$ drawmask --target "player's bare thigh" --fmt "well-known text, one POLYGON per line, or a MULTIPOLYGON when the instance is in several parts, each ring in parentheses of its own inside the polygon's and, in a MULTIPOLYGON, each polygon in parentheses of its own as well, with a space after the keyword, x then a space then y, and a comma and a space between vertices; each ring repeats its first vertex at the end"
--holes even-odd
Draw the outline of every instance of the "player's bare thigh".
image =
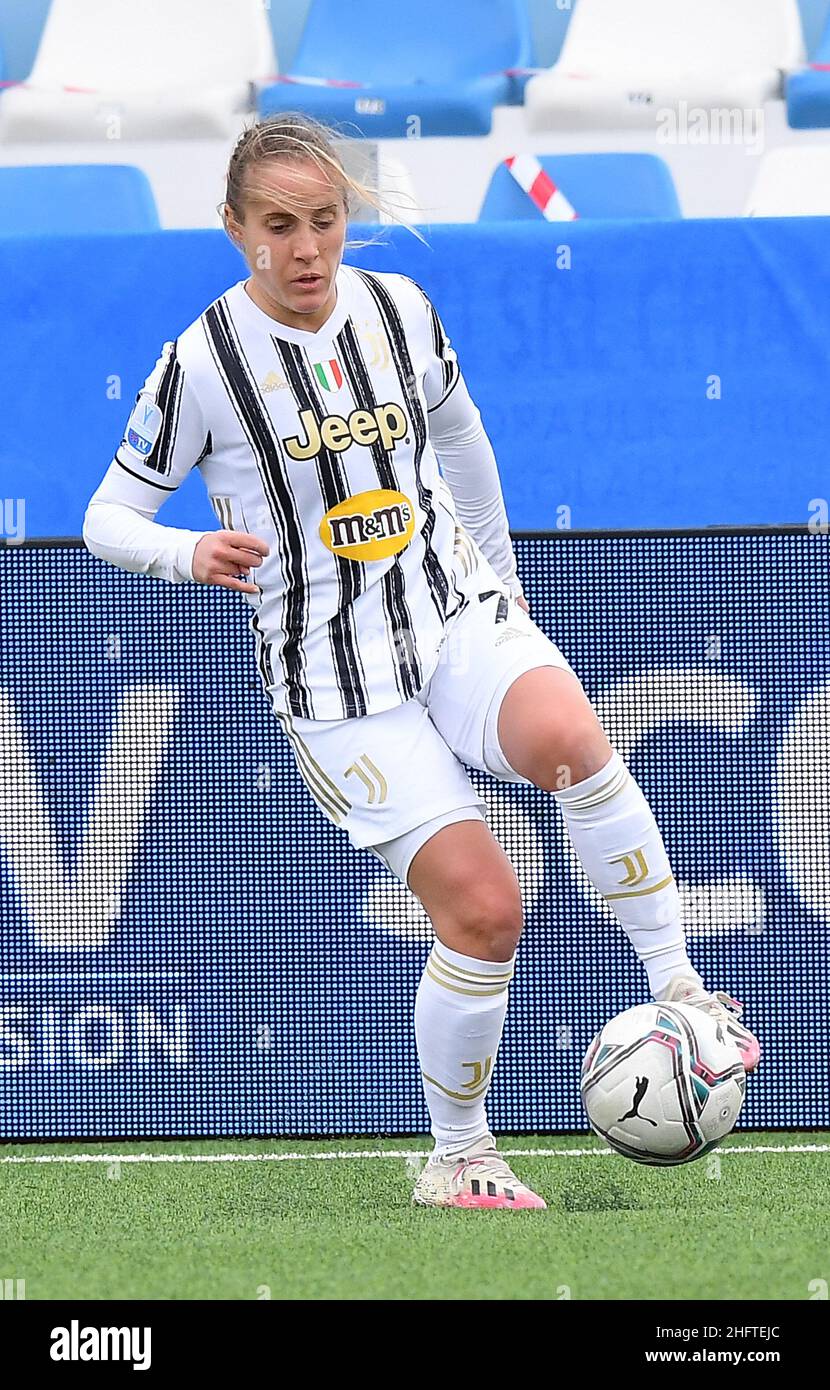
POLYGON ((523 673, 508 689, 502 701, 498 719, 498 740, 504 756, 515 771, 542 789, 552 791, 580 782, 600 770, 613 754, 613 750, 577 677, 570 672, 553 667, 539 667, 523 673))
POLYGON ((408 875, 408 885, 424 906, 439 940, 450 949, 477 959, 503 962, 512 958, 521 933, 523 916, 519 885, 511 863, 483 820, 466 820, 442 828, 423 845, 413 858, 408 875))

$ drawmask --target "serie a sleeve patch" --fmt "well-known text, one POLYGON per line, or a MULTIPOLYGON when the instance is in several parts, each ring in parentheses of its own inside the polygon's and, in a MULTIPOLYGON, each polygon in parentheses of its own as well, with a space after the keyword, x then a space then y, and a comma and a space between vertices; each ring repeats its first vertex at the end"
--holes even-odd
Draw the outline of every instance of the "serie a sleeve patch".
POLYGON ((138 459, 146 459, 152 451, 160 432, 163 421, 162 412, 156 404, 144 398, 140 398, 129 418, 122 444, 138 459))

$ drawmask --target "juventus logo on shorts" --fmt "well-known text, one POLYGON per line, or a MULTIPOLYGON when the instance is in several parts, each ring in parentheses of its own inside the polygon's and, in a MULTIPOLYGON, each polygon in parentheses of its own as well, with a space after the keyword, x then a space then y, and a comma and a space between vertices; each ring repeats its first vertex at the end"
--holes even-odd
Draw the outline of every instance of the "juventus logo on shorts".
POLYGON ((388 788, 386 779, 369 757, 364 754, 345 771, 344 776, 356 775, 367 788, 369 804, 383 804, 387 798, 388 788))

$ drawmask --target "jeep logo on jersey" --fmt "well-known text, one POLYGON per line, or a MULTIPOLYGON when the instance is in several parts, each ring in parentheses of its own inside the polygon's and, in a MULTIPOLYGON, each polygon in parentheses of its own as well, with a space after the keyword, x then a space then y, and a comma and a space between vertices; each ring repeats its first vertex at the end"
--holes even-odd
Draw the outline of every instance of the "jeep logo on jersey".
POLYGON ((319 533, 325 546, 336 555, 355 560, 378 560, 390 557, 404 549, 411 539, 414 531, 414 508, 407 497, 393 490, 379 489, 355 495, 338 504, 327 513, 320 525, 319 533))
POLYGON ((299 419, 305 436, 295 435, 284 440, 286 451, 295 461, 314 458, 323 447, 335 452, 343 452, 353 444, 371 446, 380 440, 385 450, 394 450, 397 440, 405 437, 408 427, 407 418, 399 404, 389 402, 372 410, 356 409, 346 418, 336 414, 326 416, 319 425, 312 410, 306 409, 300 412, 299 419))

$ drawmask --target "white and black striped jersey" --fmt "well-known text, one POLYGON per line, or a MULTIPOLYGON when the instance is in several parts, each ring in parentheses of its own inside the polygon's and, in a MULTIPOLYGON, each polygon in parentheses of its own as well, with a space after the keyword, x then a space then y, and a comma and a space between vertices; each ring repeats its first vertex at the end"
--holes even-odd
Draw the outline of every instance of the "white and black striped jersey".
POLYGON ((306 718, 332 720, 376 713, 414 697, 435 667, 447 619, 459 602, 451 579, 454 548, 464 541, 463 510, 469 499, 472 534, 504 582, 517 589, 515 565, 492 451, 438 315, 421 288, 404 275, 363 271, 341 264, 336 276, 337 300, 329 319, 317 333, 287 327, 256 306, 240 280, 165 348, 138 395, 116 456, 87 513, 84 536, 91 551, 122 565, 179 580, 192 578, 192 553, 202 534, 152 525, 156 509, 194 467, 199 468, 222 528, 252 532, 267 542, 271 553, 250 573, 259 593, 247 595, 261 676, 275 707, 306 718), (140 527, 133 551, 113 526, 113 508, 131 508, 140 527), (438 464, 442 438, 446 443, 445 473, 458 473, 462 520, 438 464))

